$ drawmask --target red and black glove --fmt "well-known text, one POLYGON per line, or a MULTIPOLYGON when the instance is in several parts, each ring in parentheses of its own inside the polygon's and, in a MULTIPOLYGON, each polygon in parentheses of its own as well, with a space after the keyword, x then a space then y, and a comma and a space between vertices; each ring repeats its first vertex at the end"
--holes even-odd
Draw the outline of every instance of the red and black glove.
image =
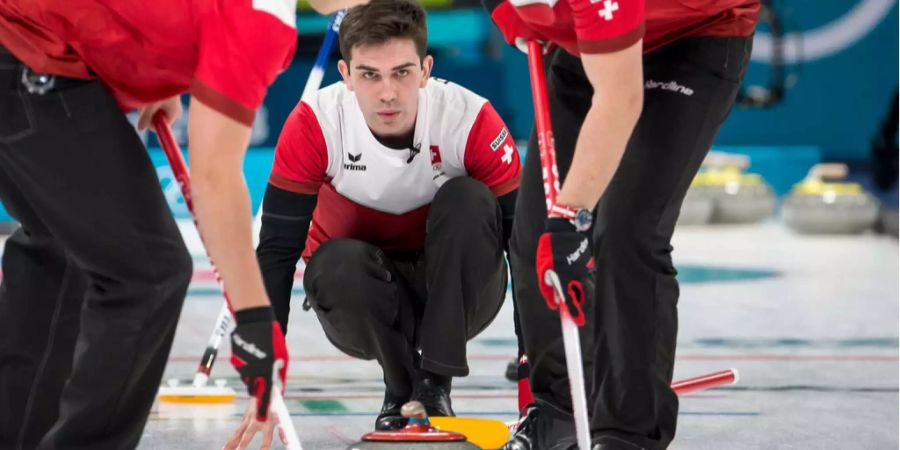
POLYGON ((555 298, 555 289, 551 281, 551 273, 557 276, 563 296, 563 302, 569 314, 578 326, 583 325, 585 321, 583 306, 585 299, 585 284, 593 267, 592 250, 590 240, 587 234, 577 231, 574 225, 567 219, 558 217, 550 217, 547 221, 546 232, 539 238, 536 260, 536 265, 539 287, 549 307, 554 310, 559 306, 555 298))
MULTIPOLYGON (((497 26, 507 43, 516 47, 521 51, 527 54, 527 43, 531 40, 536 40, 540 42, 544 49, 544 55, 550 52, 553 47, 549 40, 523 20, 520 12, 537 11, 540 9, 527 7, 527 11, 517 11, 515 7, 507 1, 503 1, 493 8, 490 12, 492 20, 497 26)), ((540 10, 547 9, 542 7, 540 10)))
POLYGON ((267 306, 236 311, 235 316, 237 324, 231 336, 232 344, 232 365, 236 368, 247 387, 249 395, 256 398, 257 420, 261 422, 266 420, 274 381, 283 392, 285 384, 288 362, 288 356, 284 336, 271 308, 267 306))

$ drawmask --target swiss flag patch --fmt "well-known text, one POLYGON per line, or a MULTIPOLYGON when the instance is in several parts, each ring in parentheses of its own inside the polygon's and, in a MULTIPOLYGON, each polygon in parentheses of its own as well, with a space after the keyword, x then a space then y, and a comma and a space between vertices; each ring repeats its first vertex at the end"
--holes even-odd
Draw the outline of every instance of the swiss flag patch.
POLYGON ((442 162, 439 146, 435 145, 431 145, 430 148, 431 156, 431 160, 432 164, 437 164, 442 162))

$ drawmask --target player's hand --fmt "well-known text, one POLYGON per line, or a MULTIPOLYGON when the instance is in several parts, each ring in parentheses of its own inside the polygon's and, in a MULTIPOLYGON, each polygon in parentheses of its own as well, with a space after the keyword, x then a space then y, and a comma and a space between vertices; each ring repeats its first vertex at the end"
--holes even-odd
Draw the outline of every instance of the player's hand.
POLYGON ((287 372, 288 358, 284 335, 270 307, 259 307, 236 312, 237 325, 232 334, 232 365, 236 368, 247 387, 251 400, 255 398, 256 414, 256 421, 265 422, 268 415, 272 389, 283 389, 287 372))
POLYGON ((542 44, 543 52, 545 54, 549 53, 555 46, 545 37, 526 23, 512 5, 508 2, 504 1, 495 8, 491 13, 492 19, 502 34, 506 42, 510 45, 515 46, 524 53, 528 54, 528 41, 535 40, 542 44))
POLYGON ((258 432, 262 432, 262 442, 259 450, 269 450, 272 445, 274 431, 277 429, 283 445, 287 445, 287 440, 282 429, 278 427, 278 419, 276 414, 269 414, 267 422, 259 422, 256 418, 257 411, 255 402, 248 402, 246 411, 241 423, 223 447, 223 450, 243 450, 247 449, 252 440, 258 432))
POLYGON ((143 131, 151 127, 153 118, 157 111, 161 110, 166 113, 167 123, 170 126, 182 115, 182 106, 180 96, 177 95, 168 99, 150 104, 140 109, 137 126, 138 131, 143 131))
POLYGON ((577 231, 574 225, 566 219, 558 217, 550 217, 547 221, 546 232, 540 236, 537 250, 536 265, 539 288, 549 307, 554 310, 559 306, 555 298, 557 286, 561 291, 564 306, 577 325, 583 325, 585 320, 583 309, 585 298, 585 285, 593 265, 593 253, 590 240, 587 234, 577 231))

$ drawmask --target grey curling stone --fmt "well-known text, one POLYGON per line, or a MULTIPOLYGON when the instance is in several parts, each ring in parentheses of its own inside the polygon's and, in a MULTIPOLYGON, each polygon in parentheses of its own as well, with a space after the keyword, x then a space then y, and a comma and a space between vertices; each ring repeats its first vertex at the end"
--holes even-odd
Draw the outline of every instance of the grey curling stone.
POLYGON ((748 224, 761 222, 772 216, 775 209, 775 196, 771 187, 767 183, 761 182, 757 184, 730 183, 721 187, 704 187, 703 189, 709 190, 714 205, 711 219, 711 223, 730 224, 748 224))
POLYGON ((829 195, 791 194, 784 201, 781 213, 782 219, 788 227, 799 233, 806 234, 858 234, 872 227, 879 218, 879 203, 875 198, 865 192, 851 195, 829 195))
POLYGON ((691 187, 688 191, 682 203, 679 215, 676 224, 678 226, 688 226, 703 225, 709 223, 713 213, 714 204, 706 188, 700 187, 691 187))
MULTIPOLYGON (((481 450, 481 448, 465 440, 461 441, 446 442, 434 441, 417 441, 413 440, 405 441, 366 441, 366 436, 364 436, 362 441, 349 445, 346 450, 481 450)), ((427 420, 424 406, 419 401, 412 401, 404 404, 401 410, 401 414, 411 420, 427 420)), ((410 430, 412 425, 408 425, 404 430, 410 430)))

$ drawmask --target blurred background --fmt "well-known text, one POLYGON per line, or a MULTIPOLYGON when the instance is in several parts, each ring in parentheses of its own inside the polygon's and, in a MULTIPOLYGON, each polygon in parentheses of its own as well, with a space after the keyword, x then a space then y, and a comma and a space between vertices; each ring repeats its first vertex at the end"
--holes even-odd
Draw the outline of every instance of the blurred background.
MULTIPOLYGON (((796 183, 803 181, 816 163, 835 162, 847 165, 847 174, 819 180, 828 183, 857 183, 856 187, 832 186, 838 192, 865 193, 877 201, 881 217, 871 228, 896 233, 897 185, 898 11, 897 0, 766 0, 754 43, 753 56, 741 97, 719 134, 713 150, 731 155, 744 155, 744 159, 720 158, 703 168, 719 175, 696 180, 696 184, 765 184, 773 201, 768 213, 753 219, 763 221, 781 216, 779 208, 796 183)), ((429 14, 429 50, 435 58, 434 75, 462 85, 489 99, 520 141, 529 137, 533 116, 525 55, 506 45, 477 0, 423 0, 429 14)), ((318 15, 301 1, 297 12, 298 48, 293 64, 277 80, 257 114, 245 170, 256 210, 271 167, 272 153, 283 122, 298 101, 327 30, 330 18, 318 15)), ((144 136, 176 215, 188 217, 168 169, 153 136, 144 136)), ((340 79, 334 64, 340 56, 335 46, 326 65, 323 87, 340 79)), ((185 136, 186 114, 174 129, 181 140, 185 136)), ((4 212, 0 212, 0 222, 11 222, 4 212)), ((701 217, 683 223, 709 222, 701 217)), ((819 186, 813 189, 817 194, 828 187, 819 186)))

